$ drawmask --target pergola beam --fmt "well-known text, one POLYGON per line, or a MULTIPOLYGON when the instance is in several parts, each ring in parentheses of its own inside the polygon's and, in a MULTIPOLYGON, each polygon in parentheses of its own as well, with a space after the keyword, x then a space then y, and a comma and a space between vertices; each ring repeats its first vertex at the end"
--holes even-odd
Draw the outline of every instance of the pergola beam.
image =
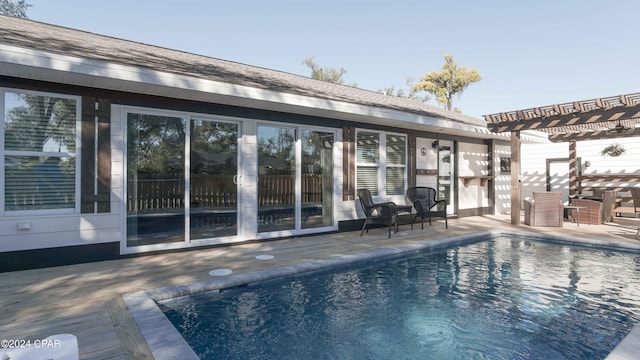
MULTIPOLYGON (((600 108, 579 113, 567 114, 543 115, 530 118, 521 119, 518 121, 511 121, 491 122, 487 124, 488 129, 493 132, 498 133, 529 130, 538 130, 542 131, 549 128, 556 128, 581 124, 582 125, 590 125, 611 122, 615 122, 626 119, 640 118, 640 104, 636 104, 632 106, 623 106, 614 107, 604 110, 600 108)), ((538 114, 544 114, 541 110, 536 112, 538 114)))
POLYGON ((537 130, 551 134, 549 138, 552 142, 569 142, 569 178, 570 191, 573 195, 577 191, 578 178, 577 173, 577 164, 576 141, 625 137, 640 136, 640 106, 640 93, 624 95, 546 106, 492 114, 484 116, 488 129, 495 133, 511 132, 511 224, 517 225, 521 222, 520 218, 522 199, 520 179, 521 165, 521 143, 520 132, 526 130, 537 130), (622 130, 617 132, 618 128, 622 130))
POLYGON ((594 131, 590 132, 568 133, 553 134, 549 136, 549 140, 554 143, 557 143, 573 141, 585 141, 589 140, 610 139, 629 137, 640 136, 640 128, 637 128, 632 131, 634 132, 624 133, 609 133, 606 131, 594 131))

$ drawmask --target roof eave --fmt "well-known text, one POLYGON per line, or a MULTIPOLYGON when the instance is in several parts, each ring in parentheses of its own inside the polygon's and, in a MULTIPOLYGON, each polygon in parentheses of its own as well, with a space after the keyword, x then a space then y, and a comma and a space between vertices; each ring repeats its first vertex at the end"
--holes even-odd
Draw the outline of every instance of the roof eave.
POLYGON ((381 125, 386 125, 479 138, 504 138, 504 134, 495 134, 487 130, 485 126, 477 125, 464 121, 373 106, 287 93, 170 73, 145 68, 59 54, 13 46, 0 44, 0 75, 67 84, 190 100, 316 116, 381 125))

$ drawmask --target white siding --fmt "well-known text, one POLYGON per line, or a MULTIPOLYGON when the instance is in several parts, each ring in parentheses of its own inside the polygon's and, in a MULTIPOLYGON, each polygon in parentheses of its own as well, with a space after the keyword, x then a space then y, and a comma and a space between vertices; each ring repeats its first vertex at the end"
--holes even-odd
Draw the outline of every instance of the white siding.
MULTIPOLYGON (((438 158, 437 151, 432 144, 437 139, 425 138, 417 138, 416 139, 416 170, 430 170, 437 171, 438 165, 438 158), (424 148, 424 156, 422 153, 424 148)), ((438 179, 436 175, 416 175, 416 186, 423 186, 437 188, 438 179)))
MULTIPOLYGON (((640 142, 634 138, 622 138, 618 139, 582 141, 576 142, 576 155, 581 162, 583 175, 640 175, 640 142), (612 143, 620 143, 627 149, 626 153, 618 157, 612 157, 600 154, 601 150, 612 143), (587 160, 590 166, 584 167, 587 160)), ((531 198, 533 191, 547 191, 547 173, 546 168, 548 159, 569 158, 569 148, 568 143, 545 143, 543 144, 522 144, 522 199, 531 198)), ((636 183, 608 182, 595 182, 591 183, 583 183, 582 186, 640 186, 636 183)))
POLYGON ((68 246, 87 245, 112 242, 119 242, 122 236, 120 225, 120 221, 122 205, 122 143, 122 134, 119 107, 112 105, 111 142, 112 146, 111 161, 111 212, 102 214, 26 215, 0 217, 0 251, 15 251, 68 246), (30 229, 18 229, 19 224, 23 226, 29 224, 30 229))
POLYGON ((504 157, 511 158, 511 149, 510 145, 495 145, 493 155, 494 163, 494 167, 493 172, 494 176, 495 196, 495 214, 503 214, 510 213, 511 205, 511 173, 502 173, 500 167, 500 158, 504 157))
POLYGON ((521 151, 521 177, 522 199, 531 199, 533 191, 546 191, 547 187, 547 176, 546 169, 547 159, 568 158, 569 152, 568 143, 545 143, 543 144, 522 144, 521 151))
POLYGON ((55 216, 7 217, 0 220, 0 233, 2 252, 67 246, 84 245, 111 242, 118 242, 120 238, 119 226, 119 216, 112 214, 81 214, 75 215, 55 216), (26 230, 18 230, 18 224, 30 224, 31 228, 26 230))
MULTIPOLYGON (((488 146, 483 144, 473 144, 460 142, 459 145, 458 163, 459 177, 480 176, 489 176, 489 159, 488 146)), ((459 200, 458 209, 473 209, 488 206, 488 189, 491 182, 485 181, 484 186, 478 177, 469 181, 466 187, 463 180, 459 178, 459 200)))
MULTIPOLYGON (((609 175, 613 174, 640 175, 640 141, 636 138, 623 138, 625 139, 584 141, 577 143, 577 156, 581 159, 583 175, 609 175), (612 143, 618 143, 622 145, 627 149, 626 153, 618 157, 612 157, 600 154, 601 150, 612 143), (591 165, 585 168, 584 165, 588 161, 591 165)), ((634 183, 583 183, 583 186, 640 186, 640 184, 634 183)))

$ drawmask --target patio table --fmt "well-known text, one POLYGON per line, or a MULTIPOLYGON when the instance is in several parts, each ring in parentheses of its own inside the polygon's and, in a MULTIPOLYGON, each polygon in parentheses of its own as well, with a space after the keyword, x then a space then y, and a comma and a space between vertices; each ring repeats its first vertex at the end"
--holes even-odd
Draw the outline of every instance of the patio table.
MULTIPOLYGON (((409 215, 409 222, 410 224, 412 220, 411 218, 412 210, 413 206, 411 205, 396 205, 396 207, 398 215, 402 215, 407 214, 409 215)), ((401 225, 403 225, 407 224, 407 222, 405 222, 401 225)))

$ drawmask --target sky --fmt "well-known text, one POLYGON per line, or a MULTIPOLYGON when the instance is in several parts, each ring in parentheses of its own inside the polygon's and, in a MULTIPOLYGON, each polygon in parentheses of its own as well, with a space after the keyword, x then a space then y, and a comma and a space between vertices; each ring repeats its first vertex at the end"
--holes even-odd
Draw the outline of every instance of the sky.
MULTIPOLYGON (((450 0, 446 1, 420 0, 329 0, 310 2, 295 0, 245 0, 227 1, 205 0, 118 0, 100 1, 78 0, 29 0, 28 17, 33 20, 270 69, 306 76, 312 73, 302 60, 312 57, 322 67, 345 69, 344 81, 366 90, 379 91, 392 86, 396 89, 405 88, 408 77, 417 79, 429 72, 441 70, 446 54, 452 55, 459 65, 479 71, 482 80, 469 86, 461 95, 454 98, 453 105, 465 114, 477 117, 487 114, 638 92, 640 88, 640 51, 638 21, 640 0, 539 0, 535 1, 493 0, 450 0)), ((433 98, 429 103, 437 105, 433 98)))

